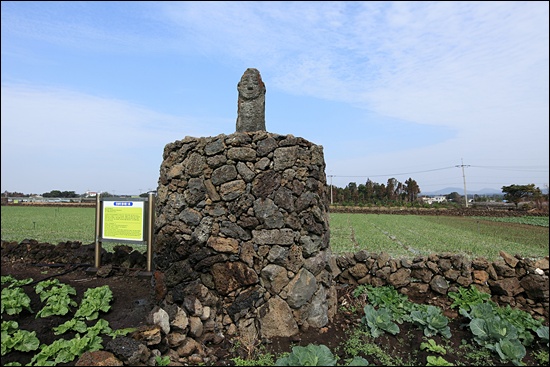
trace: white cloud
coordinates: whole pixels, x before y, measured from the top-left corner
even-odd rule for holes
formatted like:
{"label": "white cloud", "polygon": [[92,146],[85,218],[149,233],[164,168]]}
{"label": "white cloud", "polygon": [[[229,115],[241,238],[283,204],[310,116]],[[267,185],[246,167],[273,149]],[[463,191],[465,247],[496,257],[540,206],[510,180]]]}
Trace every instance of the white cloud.
{"label": "white cloud", "polygon": [[[2,185],[9,189],[22,191],[25,186],[32,187],[41,186],[44,193],[56,188],[64,190],[77,190],[81,193],[87,189],[107,185],[104,190],[111,190],[118,185],[131,186],[136,194],[138,188],[155,187],[164,146],[187,135],[194,136],[218,135],[192,120],[163,114],[122,101],[113,100],[62,89],[15,85],[2,85],[1,119],[2,141]],[[16,178],[12,172],[19,172]],[[16,181],[26,183],[15,185]],[[118,184],[108,185],[110,181]]]}
{"label": "white cloud", "polygon": [[[29,147],[56,149],[74,148],[93,149],[94,145],[82,145],[82,138],[89,142],[99,142],[133,148],[165,141],[167,135],[173,134],[177,131],[186,131],[201,134],[189,120],[161,114],[126,102],[93,96],[73,91],[54,88],[42,88],[19,86],[8,86],[2,85],[2,132],[7,134],[7,138],[24,137],[18,144],[22,143]],[[10,145],[10,140],[6,139],[6,143]]]}
{"label": "white cloud", "polygon": [[[497,110],[514,103],[537,102],[544,106],[548,98],[548,73],[537,76],[541,64],[548,64],[548,4],[525,3],[404,2],[381,3],[359,2],[267,2],[257,3],[241,2],[165,3],[165,16],[191,35],[181,42],[191,42],[195,47],[214,54],[230,54],[234,59],[247,60],[252,59],[267,69],[265,73],[276,87],[294,94],[343,101],[387,115],[422,124],[434,124],[462,128],[480,127],[482,116],[478,117],[475,111],[492,109]],[[493,120],[501,120],[503,112],[495,114]]]}

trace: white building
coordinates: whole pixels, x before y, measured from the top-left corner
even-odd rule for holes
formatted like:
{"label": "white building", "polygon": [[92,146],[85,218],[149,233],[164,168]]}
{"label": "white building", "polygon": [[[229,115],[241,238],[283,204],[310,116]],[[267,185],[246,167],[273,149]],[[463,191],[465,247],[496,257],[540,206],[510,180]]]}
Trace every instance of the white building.
{"label": "white building", "polygon": [[425,196],[421,198],[423,202],[428,204],[439,203],[445,202],[447,201],[446,197],[442,195],[437,195],[439,196],[435,196],[431,197]]}

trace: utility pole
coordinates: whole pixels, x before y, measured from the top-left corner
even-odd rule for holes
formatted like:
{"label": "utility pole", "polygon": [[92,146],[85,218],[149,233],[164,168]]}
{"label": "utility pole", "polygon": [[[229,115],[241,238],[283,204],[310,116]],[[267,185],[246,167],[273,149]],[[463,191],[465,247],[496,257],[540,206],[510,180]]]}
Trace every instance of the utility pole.
{"label": "utility pole", "polygon": [[463,164],[459,165],[455,166],[456,167],[461,167],[462,169],[463,181],[464,187],[465,205],[467,208],[468,206],[468,201],[466,187],[466,182],[464,170],[464,167],[469,167],[469,165],[464,165],[463,163],[463,159],[461,157],[461,163]]}
{"label": "utility pole", "polygon": [[332,206],[333,203],[333,192],[332,179],[333,175],[329,175],[330,179],[330,202]]}

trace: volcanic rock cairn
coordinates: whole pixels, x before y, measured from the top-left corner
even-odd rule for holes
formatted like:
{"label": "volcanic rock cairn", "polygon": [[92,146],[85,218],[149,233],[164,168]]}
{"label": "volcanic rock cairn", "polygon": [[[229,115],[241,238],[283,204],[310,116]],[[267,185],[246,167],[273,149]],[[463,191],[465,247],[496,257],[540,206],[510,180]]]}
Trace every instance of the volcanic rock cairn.
{"label": "volcanic rock cairn", "polygon": [[218,341],[224,337],[238,335],[256,340],[281,336],[288,337],[308,328],[321,328],[327,324],[336,311],[336,293],[331,270],[336,268],[329,246],[329,204],[323,148],[299,137],[265,132],[264,108],[265,87],[257,69],[247,69],[238,85],[239,95],[239,113],[236,132],[229,135],[221,134],[214,137],[188,137],[165,145],[157,193],[155,225],[156,251],[154,257],[156,295],[159,303],[173,319],[182,314],[194,320],[195,326],[191,329],[191,321],[185,329],[188,335],[202,341]]}

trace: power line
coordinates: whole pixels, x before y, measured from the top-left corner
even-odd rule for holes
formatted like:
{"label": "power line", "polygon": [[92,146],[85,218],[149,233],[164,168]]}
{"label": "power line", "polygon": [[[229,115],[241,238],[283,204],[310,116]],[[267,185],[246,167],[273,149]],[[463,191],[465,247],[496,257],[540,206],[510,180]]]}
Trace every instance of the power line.
{"label": "power line", "polygon": [[[331,177],[348,178],[360,178],[367,177],[365,178],[374,177],[384,177],[404,175],[432,172],[437,171],[450,169],[458,167],[461,167],[461,165],[454,165],[456,166],[451,166],[420,171],[397,173],[393,173],[373,175],[330,175]],[[544,170],[541,170],[534,166],[532,167],[506,166],[488,166],[468,165],[464,165],[465,167],[480,168],[502,170],[516,171],[531,172],[548,172],[548,169]]]}
{"label": "power line", "polygon": [[450,169],[456,167],[454,166],[449,166],[451,167],[446,167],[433,169],[429,170],[412,172],[399,173],[395,173],[376,175],[371,175],[351,176],[331,175],[331,177],[353,177],[357,178],[366,177],[386,177],[391,176],[406,175],[410,174],[423,173],[436,171]]}
{"label": "power line", "polygon": [[510,167],[504,166],[481,166],[473,165],[470,167],[481,168],[489,169],[502,170],[516,171],[529,172],[548,172],[549,170],[548,169],[542,170],[538,168],[540,167],[530,167],[522,166],[524,167],[514,166],[508,166]]}

